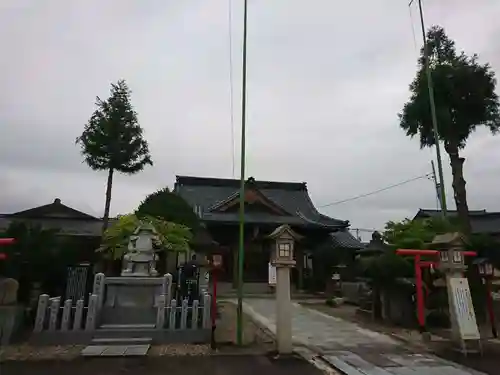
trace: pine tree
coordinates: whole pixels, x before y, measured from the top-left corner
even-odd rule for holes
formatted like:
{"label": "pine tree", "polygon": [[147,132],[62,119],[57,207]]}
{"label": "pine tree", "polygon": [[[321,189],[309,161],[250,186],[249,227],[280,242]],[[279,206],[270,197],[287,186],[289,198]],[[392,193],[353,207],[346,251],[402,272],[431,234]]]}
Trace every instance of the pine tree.
{"label": "pine tree", "polygon": [[137,115],[132,106],[130,96],[131,92],[124,80],[120,80],[115,84],[111,84],[110,96],[106,101],[96,97],[96,109],[85,126],[83,133],[76,139],[76,143],[80,145],[84,160],[91,169],[100,171],[104,170],[108,171],[105,205],[103,220],[103,233],[108,228],[113,176],[115,171],[127,174],[134,174],[143,170],[146,165],[153,165],[147,141],[143,137],[143,130],[139,125]]}

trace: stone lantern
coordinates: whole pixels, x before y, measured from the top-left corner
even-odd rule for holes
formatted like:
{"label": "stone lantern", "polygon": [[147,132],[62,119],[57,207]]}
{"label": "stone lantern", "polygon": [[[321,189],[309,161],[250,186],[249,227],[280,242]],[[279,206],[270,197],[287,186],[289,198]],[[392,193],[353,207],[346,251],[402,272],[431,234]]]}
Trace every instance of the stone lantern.
{"label": "stone lantern", "polygon": [[156,269],[156,262],[158,259],[155,249],[159,247],[160,243],[158,233],[152,224],[144,222],[137,227],[132,236],[130,236],[127,252],[123,258],[123,262],[121,276],[146,277],[155,276],[159,275]]}
{"label": "stone lantern", "polygon": [[439,251],[439,256],[438,269],[444,272],[446,279],[446,284],[448,299],[449,313],[452,331],[452,339],[457,342],[461,343],[462,352],[466,353],[467,349],[465,341],[469,340],[476,340],[480,347],[480,336],[477,324],[470,290],[467,278],[462,275],[468,267],[465,264],[465,257],[475,255],[475,252],[465,251],[466,242],[465,237],[460,233],[454,232],[436,236],[431,244],[433,248]]}
{"label": "stone lantern", "polygon": [[454,275],[461,274],[466,268],[464,256],[465,247],[467,243],[464,237],[461,233],[455,232],[453,233],[448,233],[435,236],[432,243],[432,247],[439,251],[439,264],[438,268],[448,274]]}
{"label": "stone lantern", "polygon": [[291,306],[290,285],[290,268],[295,267],[294,250],[295,242],[303,237],[296,233],[287,225],[282,225],[275,229],[267,238],[275,240],[271,256],[271,264],[276,267],[277,272],[276,291],[276,316],[277,338],[277,349],[280,354],[292,354],[292,348]]}

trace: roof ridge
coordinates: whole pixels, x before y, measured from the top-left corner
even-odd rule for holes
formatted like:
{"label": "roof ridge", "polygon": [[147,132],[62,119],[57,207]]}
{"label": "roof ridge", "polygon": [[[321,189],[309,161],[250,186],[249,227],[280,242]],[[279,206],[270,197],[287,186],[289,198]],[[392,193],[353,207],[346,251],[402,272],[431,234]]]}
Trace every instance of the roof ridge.
{"label": "roof ridge", "polygon": [[[176,175],[176,184],[185,185],[193,185],[216,186],[239,187],[241,182],[239,179],[220,178],[210,177],[186,176],[180,175]],[[246,181],[246,183],[253,183],[260,189],[272,189],[295,190],[307,190],[307,186],[306,182],[295,182],[275,181],[257,180],[250,176]]]}
{"label": "roof ridge", "polygon": [[[64,204],[58,198],[52,203],[38,206],[15,212],[8,214],[7,213],[8,217],[19,217],[23,215],[31,214],[38,211],[42,211],[50,207],[61,207],[68,212],[76,213],[76,217],[65,217],[65,219],[81,219],[96,220],[100,220],[94,216],[71,207]],[[47,216],[46,218],[50,218],[52,216]],[[58,218],[53,216],[51,218]]]}

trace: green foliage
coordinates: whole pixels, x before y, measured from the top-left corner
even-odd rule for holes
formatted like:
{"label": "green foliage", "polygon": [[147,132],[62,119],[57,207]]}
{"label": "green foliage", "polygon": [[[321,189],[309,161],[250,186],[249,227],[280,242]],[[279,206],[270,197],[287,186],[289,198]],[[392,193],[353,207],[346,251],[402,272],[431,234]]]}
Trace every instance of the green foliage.
{"label": "green foliage", "polygon": [[194,231],[199,227],[199,220],[197,216],[190,205],[180,196],[166,188],[164,188],[148,195],[140,204],[135,213],[140,218],[147,216],[154,217],[169,222],[184,225]]}
{"label": "green foliage", "polygon": [[[488,127],[492,132],[496,132],[500,127],[499,99],[495,91],[496,84],[495,75],[489,64],[480,65],[477,55],[469,57],[463,52],[457,53],[454,41],[449,39],[442,28],[434,26],[427,33],[427,46],[429,53],[429,60],[434,86],[435,102],[437,111],[439,134],[444,143],[455,142],[459,148],[463,148],[470,134],[480,125]],[[400,125],[410,137],[419,135],[421,146],[433,146],[435,142],[432,125],[429,103],[429,95],[425,70],[424,50],[422,47],[417,76],[410,85],[411,95],[410,101],[406,103],[400,116]]]}
{"label": "green foliage", "polygon": [[396,255],[394,251],[390,250],[381,255],[367,258],[360,258],[360,268],[364,276],[370,278],[377,285],[391,286],[396,278],[405,277],[413,277],[413,271],[412,262],[409,260],[400,256]]}
{"label": "green foliage", "polygon": [[103,253],[105,257],[113,259],[119,259],[126,253],[130,237],[141,222],[148,222],[153,225],[158,234],[159,240],[158,244],[163,251],[170,251],[187,252],[189,249],[189,242],[192,237],[191,231],[188,227],[175,223],[164,221],[154,217],[145,216],[140,219],[135,214],[119,215],[116,221],[111,224],[104,234],[103,241],[101,247],[97,250]]}
{"label": "green foliage", "polygon": [[452,232],[457,230],[457,225],[441,218],[429,218],[412,220],[406,219],[399,222],[390,221],[386,223],[383,235],[384,239],[388,244],[392,245],[394,249],[402,248],[413,249],[424,249],[428,248],[428,244],[432,241],[437,234],[442,234],[448,232]]}
{"label": "green foliage", "polygon": [[325,302],[326,305],[330,307],[338,307],[338,304],[336,299],[332,297],[329,297]]}
{"label": "green foliage", "polygon": [[120,80],[115,84],[111,84],[111,95],[106,101],[97,97],[96,102],[97,108],[86,125],[82,134],[76,139],[76,143],[80,145],[86,163],[94,170],[117,170],[123,173],[132,174],[139,172],[147,165],[152,163],[147,142],[143,138],[143,131],[138,122],[137,115],[132,106],[130,98],[130,90],[124,80]]}

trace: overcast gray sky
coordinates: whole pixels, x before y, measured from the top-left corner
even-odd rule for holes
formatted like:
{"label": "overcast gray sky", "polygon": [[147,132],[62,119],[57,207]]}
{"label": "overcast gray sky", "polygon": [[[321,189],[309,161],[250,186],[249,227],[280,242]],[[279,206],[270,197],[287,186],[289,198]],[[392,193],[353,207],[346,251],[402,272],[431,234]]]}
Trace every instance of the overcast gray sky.
{"label": "overcast gray sky", "polygon": [[[176,175],[233,177],[229,90],[228,0],[2,0],[0,4],[0,41],[2,48],[0,63],[0,211],[5,213],[51,202],[56,196],[72,207],[102,216],[106,176],[87,169],[74,142],[94,109],[95,95],[107,97],[110,83],[124,77],[133,91],[132,98],[156,165],[134,177],[118,176],[113,187],[112,214],[132,211],[146,194],[166,185],[172,187]],[[419,150],[418,140],[407,139],[398,126],[397,114],[409,95],[408,86],[415,73],[420,37],[416,7],[412,13],[417,45],[413,36],[407,0],[272,0],[249,0],[248,41],[248,96],[247,175],[258,179],[307,182],[313,201],[319,206],[375,190],[429,172],[433,150]],[[425,1],[426,23],[442,25],[461,50],[479,54],[481,62],[488,62],[500,73],[500,0],[431,0]],[[386,221],[414,215],[419,207],[436,208],[433,182],[423,179],[367,198],[323,208],[324,214],[351,221],[353,227],[381,228]],[[500,210],[500,139],[480,131],[473,136],[464,153],[467,158],[465,169],[470,209]],[[236,174],[238,178],[242,11],[243,0],[233,0],[233,59]],[[450,172],[445,158],[448,201],[453,205]]]}

